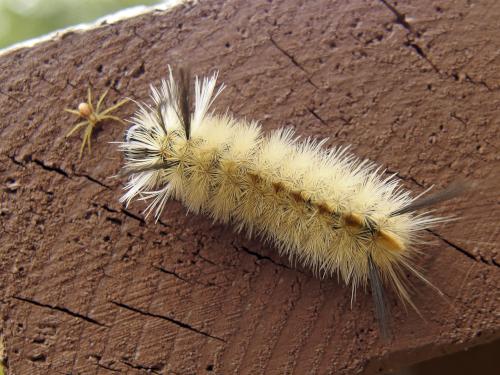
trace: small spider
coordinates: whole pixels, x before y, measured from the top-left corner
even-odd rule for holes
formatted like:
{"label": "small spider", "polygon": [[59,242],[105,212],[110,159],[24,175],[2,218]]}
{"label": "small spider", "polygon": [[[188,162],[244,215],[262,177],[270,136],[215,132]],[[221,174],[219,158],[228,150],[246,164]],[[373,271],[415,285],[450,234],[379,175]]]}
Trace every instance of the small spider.
{"label": "small spider", "polygon": [[99,123],[105,120],[114,120],[119,122],[125,124],[124,120],[109,114],[130,100],[129,99],[125,99],[110,107],[101,112],[99,112],[101,105],[109,90],[107,90],[102,94],[97,103],[95,110],[92,104],[92,96],[91,89],[88,87],[88,95],[87,102],[80,103],[77,110],[65,108],[66,111],[84,119],[84,121],[77,123],[66,136],[67,137],[71,136],[76,131],[85,125],[87,126],[83,135],[82,145],[81,145],[79,157],[81,160],[85,146],[88,145],[89,152],[91,152],[91,138],[94,127]]}

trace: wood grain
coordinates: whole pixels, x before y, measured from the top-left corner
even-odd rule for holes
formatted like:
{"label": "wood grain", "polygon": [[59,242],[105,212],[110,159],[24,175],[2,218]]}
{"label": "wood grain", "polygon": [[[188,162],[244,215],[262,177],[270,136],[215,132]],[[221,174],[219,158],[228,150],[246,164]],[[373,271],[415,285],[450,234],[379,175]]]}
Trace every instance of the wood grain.
{"label": "wood grain", "polygon": [[[1,217],[0,270],[2,328],[9,374],[293,374],[323,374],[380,373],[500,337],[499,301],[500,261],[498,253],[500,202],[498,193],[500,130],[500,4],[496,1],[407,1],[403,4],[373,0],[333,1],[209,1],[144,15],[84,32],[68,33],[55,40],[0,55],[0,151]],[[415,279],[415,298],[424,319],[406,309],[391,295],[393,340],[384,343],[379,339],[370,295],[360,291],[351,309],[351,291],[334,280],[320,280],[302,267],[296,267],[257,239],[249,240],[201,216],[187,216],[179,203],[171,202],[157,224],[142,219],[140,203],[124,209],[118,202],[124,180],[116,177],[123,161],[112,142],[123,138],[123,125],[106,122],[93,138],[93,152],[78,162],[79,137],[65,138],[74,119],[62,109],[75,106],[84,99],[89,84],[97,95],[110,88],[107,105],[126,97],[148,101],[150,83],[157,83],[167,73],[167,64],[189,64],[196,75],[218,70],[227,87],[215,105],[220,112],[228,109],[237,116],[261,120],[265,130],[291,125],[303,136],[330,137],[328,144],[351,144],[354,152],[399,173],[406,186],[417,193],[431,185],[444,186],[461,176],[480,182],[480,188],[469,196],[442,205],[437,213],[456,215],[461,220],[443,225],[427,235],[417,263],[429,280],[444,292],[445,299]],[[116,113],[123,117],[131,116],[136,107],[130,101]]]}

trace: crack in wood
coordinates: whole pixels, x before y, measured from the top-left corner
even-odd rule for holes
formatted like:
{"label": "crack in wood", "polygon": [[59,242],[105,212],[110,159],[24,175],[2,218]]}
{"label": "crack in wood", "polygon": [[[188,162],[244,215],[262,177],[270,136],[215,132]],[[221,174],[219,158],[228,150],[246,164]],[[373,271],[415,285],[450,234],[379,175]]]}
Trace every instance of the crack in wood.
{"label": "crack in wood", "polygon": [[206,282],[201,282],[197,280],[190,280],[183,277],[174,271],[169,270],[157,265],[152,265],[152,267],[165,274],[173,276],[178,279],[191,285],[196,284],[209,288],[211,287],[218,286],[217,284],[210,282],[204,283]]}
{"label": "crack in wood", "polygon": [[398,11],[393,5],[389,3],[385,0],[379,0],[382,4],[390,10],[396,17],[395,23],[399,24],[409,31],[409,32],[413,34],[414,33],[413,29],[406,19],[406,15]]}
{"label": "crack in wood", "polygon": [[144,370],[150,373],[157,374],[161,375],[161,372],[156,371],[162,369],[155,366],[147,366],[139,364],[134,364],[125,360],[120,360],[120,362],[131,368],[138,370]]}
{"label": "crack in wood", "polygon": [[26,165],[25,164],[21,162],[16,159],[15,158],[15,157],[11,155],[7,155],[8,158],[15,164],[24,168],[26,168]]}
{"label": "crack in wood", "polygon": [[[268,261],[275,265],[279,267],[282,267],[286,269],[291,270],[291,268],[284,264],[277,262],[270,257],[269,256],[265,256],[256,252],[251,250],[248,248],[244,246],[237,246],[233,241],[231,244],[235,250],[241,250],[248,254],[249,254],[254,257],[258,260],[263,260]],[[295,269],[294,271],[300,272],[299,270]]]}
{"label": "crack in wood", "polygon": [[31,159],[31,157],[30,157],[28,162],[32,162],[39,166],[43,169],[47,171],[58,173],[66,178],[71,179],[71,178],[68,172],[67,172],[61,168],[56,166],[52,166],[45,164],[46,163],[39,159]]}
{"label": "crack in wood", "polygon": [[435,72],[440,73],[439,69],[434,63],[428,56],[420,45],[414,41],[409,38],[409,36],[415,37],[419,38],[419,34],[414,31],[414,30],[407,20],[405,14],[400,12],[398,9],[385,0],[379,0],[385,7],[393,13],[396,18],[394,22],[402,26],[408,32],[406,41],[404,45],[411,48],[423,59],[430,65]]}
{"label": "crack in wood", "polygon": [[133,219],[138,221],[143,225],[147,224],[146,223],[145,220],[141,217],[122,207],[120,211],[125,215]]}
{"label": "crack in wood", "polygon": [[103,327],[109,328],[104,324],[94,319],[79,313],[70,310],[64,307],[48,304],[42,303],[38,301],[24,297],[18,296],[13,296],[12,298],[20,301],[32,304],[37,306],[54,310],[64,313],[83,320],[90,323]]}
{"label": "crack in wood", "polygon": [[160,319],[165,320],[176,325],[180,327],[204,336],[210,338],[220,341],[225,343],[226,341],[219,337],[210,334],[193,327],[191,325],[170,317],[145,311],[132,306],[111,300],[109,302],[117,306],[137,313],[142,315]]}
{"label": "crack in wood", "polygon": [[95,364],[99,367],[112,372],[117,372],[121,373],[122,371],[123,370],[117,369],[115,369],[111,367],[109,367],[98,362]]}
{"label": "crack in wood", "polygon": [[407,38],[404,45],[411,48],[423,59],[427,62],[438,75],[458,82],[463,81],[467,82],[473,85],[481,86],[485,88],[490,92],[500,89],[500,87],[496,87],[494,88],[489,85],[483,80],[475,80],[465,73],[462,80],[457,73],[451,73],[442,72],[427,54],[421,46],[421,45],[416,42],[409,37],[417,38],[420,36],[418,32],[415,32],[413,28],[408,22],[405,14],[400,12],[396,7],[391,4],[386,0],[379,0],[385,7],[393,13],[396,18],[394,22],[400,25],[408,31]]}
{"label": "crack in wood", "polygon": [[99,180],[87,174],[82,174],[75,172],[74,175],[78,177],[82,177],[105,188],[109,190],[112,190],[111,186],[110,186]]}
{"label": "crack in wood", "polygon": [[54,172],[68,179],[72,179],[74,177],[81,177],[85,178],[89,181],[107,189],[112,191],[112,188],[108,185],[94,177],[87,174],[83,174],[75,172],[72,174],[62,168],[58,166],[49,165],[42,160],[34,158],[29,154],[26,158],[26,163],[16,159],[14,155],[5,155],[15,164],[21,166],[25,168],[27,163],[32,163],[45,170],[49,172]]}
{"label": "crack in wood", "polygon": [[493,266],[500,267],[500,266],[494,259],[490,262],[485,259],[481,256],[476,256],[474,255],[469,251],[464,248],[459,246],[452,242],[448,240],[438,233],[430,229],[426,229],[426,231],[445,243],[452,248],[456,250],[471,259],[480,262],[489,266]]}
{"label": "crack in wood", "polygon": [[[113,208],[106,204],[99,204],[93,203],[94,207],[99,207],[110,213],[120,213],[141,223],[141,225],[145,225],[146,223],[144,219],[137,215],[124,208],[120,208],[119,210]],[[111,221],[112,221],[121,225],[122,221],[116,218],[106,218]],[[162,225],[164,225],[163,222]]]}
{"label": "crack in wood", "polygon": [[422,188],[425,188],[425,186],[414,178],[415,177],[408,176],[404,176],[400,174],[401,173],[388,169],[386,169],[385,172],[392,175],[396,175],[399,178],[404,181],[410,181],[414,183],[418,186]]}
{"label": "crack in wood", "polygon": [[292,64],[294,65],[306,74],[306,81],[309,83],[318,90],[321,89],[311,80],[310,75],[310,74],[295,58],[295,57],[278,45],[276,41],[270,36],[269,40],[270,40],[274,47],[278,50],[291,61]]}
{"label": "crack in wood", "polygon": [[428,63],[436,73],[441,74],[439,69],[424,51],[420,45],[408,39],[404,44],[407,47],[411,47],[417,54],[418,55]]}
{"label": "crack in wood", "polygon": [[173,271],[168,270],[160,266],[153,265],[153,269],[154,268],[161,272],[166,274],[171,275],[180,280],[187,283],[192,284],[189,280],[184,278],[175,272]]}
{"label": "crack in wood", "polygon": [[321,117],[311,108],[307,108],[307,109],[309,112],[310,113],[324,125],[328,126],[328,123]]}

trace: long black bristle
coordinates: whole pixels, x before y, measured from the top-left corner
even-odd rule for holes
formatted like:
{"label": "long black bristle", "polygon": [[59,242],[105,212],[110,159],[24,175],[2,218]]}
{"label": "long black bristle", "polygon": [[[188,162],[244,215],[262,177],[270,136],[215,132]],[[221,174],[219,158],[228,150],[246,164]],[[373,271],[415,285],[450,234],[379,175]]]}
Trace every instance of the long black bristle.
{"label": "long black bristle", "polygon": [[395,216],[418,210],[422,208],[431,206],[436,204],[453,198],[462,194],[472,188],[473,186],[470,182],[464,181],[455,181],[446,188],[442,190],[426,196],[421,197],[410,204],[398,210],[391,213],[390,216]]}
{"label": "long black bristle", "polygon": [[191,75],[189,69],[181,67],[176,69],[177,81],[178,84],[177,89],[177,107],[180,112],[176,114],[178,115],[185,132],[187,139],[190,139],[191,133],[191,121],[190,110],[191,102],[190,97]]}
{"label": "long black bristle", "polygon": [[377,319],[381,336],[385,340],[390,339],[389,318],[389,311],[387,307],[386,297],[385,296],[384,287],[380,278],[379,272],[370,255],[368,258],[369,279],[371,288],[372,298],[374,303],[375,311],[375,315]]}

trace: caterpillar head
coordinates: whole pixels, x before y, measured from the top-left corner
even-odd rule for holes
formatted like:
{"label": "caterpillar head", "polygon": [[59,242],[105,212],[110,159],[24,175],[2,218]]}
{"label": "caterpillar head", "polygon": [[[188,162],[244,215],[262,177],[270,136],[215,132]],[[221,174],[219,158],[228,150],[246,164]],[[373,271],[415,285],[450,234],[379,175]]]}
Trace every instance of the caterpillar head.
{"label": "caterpillar head", "polygon": [[[169,65],[169,74],[167,79],[162,81],[158,88],[151,86],[152,105],[139,104],[139,109],[132,119],[133,124],[125,133],[124,141],[120,143],[119,149],[124,153],[125,161],[123,169],[125,174],[129,176],[129,180],[125,187],[126,192],[119,201],[128,203],[137,196],[144,198],[150,196],[162,196],[165,203],[168,186],[163,186],[164,175],[167,168],[179,161],[171,159],[169,149],[174,138],[181,138],[188,141],[195,133],[204,119],[210,106],[223,89],[223,85],[214,93],[218,72],[214,73],[211,77],[207,77],[202,80],[195,78],[194,87],[195,95],[194,108],[191,112],[190,91],[190,76],[189,71],[181,68],[174,70]],[[156,217],[160,213],[163,206],[157,202],[148,207],[157,206]]]}

